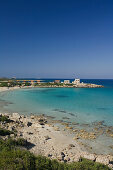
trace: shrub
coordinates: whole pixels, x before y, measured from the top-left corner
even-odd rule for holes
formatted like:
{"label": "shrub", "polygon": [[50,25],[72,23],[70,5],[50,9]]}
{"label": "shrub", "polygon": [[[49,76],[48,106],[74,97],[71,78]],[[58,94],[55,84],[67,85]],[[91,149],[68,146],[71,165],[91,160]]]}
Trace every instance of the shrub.
{"label": "shrub", "polygon": [[10,150],[6,152],[7,151],[2,150],[0,153],[0,169],[15,170],[15,169],[20,170],[35,170],[35,158],[33,154],[32,154],[28,151],[26,151],[18,149],[19,150]]}
{"label": "shrub", "polygon": [[16,145],[19,146],[17,145],[21,146],[25,146],[23,147],[27,146],[28,143],[27,140],[26,140],[23,138],[18,138],[16,141]]}
{"label": "shrub", "polygon": [[8,123],[12,121],[6,116],[4,116],[0,115],[0,122],[7,122]]}
{"label": "shrub", "polygon": [[0,136],[4,136],[12,134],[13,132],[10,131],[5,129],[0,128]]}
{"label": "shrub", "polygon": [[90,160],[89,160],[82,158],[81,157],[81,162],[67,163],[63,163],[59,162],[56,160],[50,160],[50,159],[43,156],[35,156],[31,153],[28,151],[23,150],[18,148],[17,146],[24,146],[26,141],[26,140],[23,139],[22,138],[15,140],[14,139],[10,139],[6,140],[0,139],[0,169],[7,170],[46,170],[108,170],[110,169],[106,166],[99,163],[96,163]]}

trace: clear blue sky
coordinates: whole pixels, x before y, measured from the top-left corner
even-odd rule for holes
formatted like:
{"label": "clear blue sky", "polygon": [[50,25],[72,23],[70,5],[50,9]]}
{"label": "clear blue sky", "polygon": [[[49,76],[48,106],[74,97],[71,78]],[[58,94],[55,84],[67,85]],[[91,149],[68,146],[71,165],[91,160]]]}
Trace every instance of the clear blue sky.
{"label": "clear blue sky", "polygon": [[0,0],[0,77],[6,76],[9,77],[15,76],[20,77],[53,78],[72,78],[76,77],[85,78],[113,78],[113,0]]}

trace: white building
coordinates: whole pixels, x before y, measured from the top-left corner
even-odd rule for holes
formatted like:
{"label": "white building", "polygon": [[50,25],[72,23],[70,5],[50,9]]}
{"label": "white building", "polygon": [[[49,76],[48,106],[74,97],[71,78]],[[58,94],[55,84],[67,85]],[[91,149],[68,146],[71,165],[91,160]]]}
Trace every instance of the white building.
{"label": "white building", "polygon": [[80,79],[75,79],[73,82],[73,84],[77,84],[76,85],[80,84]]}
{"label": "white building", "polygon": [[64,80],[64,84],[70,84],[70,80]]}

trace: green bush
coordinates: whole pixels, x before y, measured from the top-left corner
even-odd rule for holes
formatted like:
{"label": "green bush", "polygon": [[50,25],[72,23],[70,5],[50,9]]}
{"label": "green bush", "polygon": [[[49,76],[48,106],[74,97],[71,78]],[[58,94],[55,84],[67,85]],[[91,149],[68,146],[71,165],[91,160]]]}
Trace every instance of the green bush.
{"label": "green bush", "polygon": [[12,134],[13,132],[10,131],[5,129],[0,128],[0,136],[4,136]]}
{"label": "green bush", "polygon": [[8,87],[8,82],[1,82],[0,85],[0,87]]}
{"label": "green bush", "polygon": [[82,157],[80,162],[68,163],[63,163],[59,162],[56,160],[50,160],[50,159],[43,156],[35,156],[27,150],[26,151],[18,148],[18,146],[24,146],[26,141],[26,140],[22,139],[13,140],[15,139],[10,139],[6,140],[0,139],[0,170],[108,170],[110,169],[106,166],[99,163],[96,163],[90,160],[84,159]]}
{"label": "green bush", "polygon": [[26,147],[27,143],[27,141],[26,140],[22,138],[18,138],[17,140],[10,138],[6,140],[0,139],[0,150],[4,149],[5,147],[5,150],[11,150],[12,148],[16,148],[18,146]]}
{"label": "green bush", "polygon": [[7,122],[8,123],[12,121],[6,116],[4,116],[0,115],[0,122]]}
{"label": "green bush", "polygon": [[17,145],[21,146],[25,146],[23,147],[27,146],[28,143],[27,140],[26,140],[22,138],[18,138],[16,141],[16,145],[19,146]]}
{"label": "green bush", "polygon": [[16,149],[18,150],[14,150],[4,151],[4,150],[0,152],[0,169],[11,170],[16,170],[14,169],[21,170],[35,170],[35,156],[28,151],[23,151],[25,150]]}
{"label": "green bush", "polygon": [[81,162],[67,163],[63,163],[59,162],[56,160],[51,160],[43,156],[40,156],[36,157],[36,162],[35,160],[36,166],[36,170],[108,170],[110,169],[106,166],[102,164],[93,162],[93,161],[81,158]]}

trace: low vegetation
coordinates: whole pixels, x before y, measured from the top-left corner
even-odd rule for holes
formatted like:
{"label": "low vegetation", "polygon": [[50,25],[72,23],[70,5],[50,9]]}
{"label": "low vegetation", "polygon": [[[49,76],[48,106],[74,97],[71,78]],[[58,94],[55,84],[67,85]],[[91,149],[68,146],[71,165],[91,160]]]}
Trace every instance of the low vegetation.
{"label": "low vegetation", "polygon": [[12,121],[7,117],[9,116],[6,116],[0,115],[0,122],[4,122],[8,123]]}
{"label": "low vegetation", "polygon": [[6,129],[0,128],[0,136],[4,136],[12,134],[13,132]]}
{"label": "low vegetation", "polygon": [[28,151],[29,150],[22,149],[24,145],[25,148],[27,144],[25,139],[20,138],[16,140],[11,138],[10,138],[6,140],[0,139],[0,169],[11,170],[50,170],[108,170],[110,169],[106,166],[99,163],[96,163],[92,161],[85,159],[81,158],[81,160],[80,162],[72,163],[61,163],[56,160],[51,160],[43,156],[37,156],[37,157]]}
{"label": "low vegetation", "polygon": [[[46,157],[42,156],[35,156],[34,154],[30,153],[28,149],[30,144],[26,139],[20,138],[15,139],[10,137],[11,134],[14,134],[15,136],[15,132],[2,128],[0,128],[0,170],[42,170],[108,170],[110,169],[106,166],[102,164],[94,162],[93,161],[82,158],[81,158],[80,162],[67,163],[63,163],[59,162],[56,160],[52,160]],[[11,122],[13,120],[11,120],[6,116],[1,115],[0,118],[0,122],[3,123],[5,122],[6,124]],[[7,138],[5,139],[2,138],[5,136],[7,135]]]}

